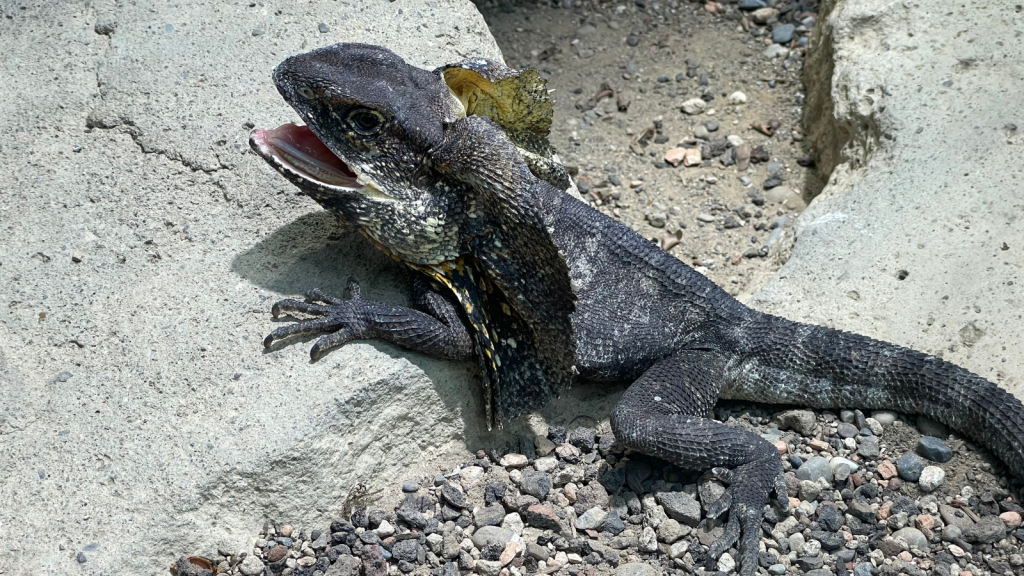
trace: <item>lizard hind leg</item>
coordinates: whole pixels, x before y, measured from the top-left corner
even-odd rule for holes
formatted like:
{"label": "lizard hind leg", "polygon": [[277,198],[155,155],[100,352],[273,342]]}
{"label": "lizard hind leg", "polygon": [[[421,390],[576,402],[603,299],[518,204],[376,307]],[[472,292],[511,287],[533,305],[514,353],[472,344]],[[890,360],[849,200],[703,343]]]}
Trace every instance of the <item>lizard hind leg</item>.
{"label": "lizard hind leg", "polygon": [[699,470],[713,469],[714,475],[729,485],[723,496],[709,507],[708,517],[714,518],[728,511],[729,516],[724,535],[710,546],[708,557],[711,563],[738,541],[741,553],[739,560],[741,576],[753,575],[756,570],[761,521],[771,492],[775,490],[779,504],[784,510],[788,504],[781,461],[775,446],[754,433],[730,427],[705,417],[714,405],[724,381],[726,361],[719,353],[705,350],[683,350],[651,367],[628,389],[612,412],[611,423],[616,436],[627,447],[664,459],[686,469]]}

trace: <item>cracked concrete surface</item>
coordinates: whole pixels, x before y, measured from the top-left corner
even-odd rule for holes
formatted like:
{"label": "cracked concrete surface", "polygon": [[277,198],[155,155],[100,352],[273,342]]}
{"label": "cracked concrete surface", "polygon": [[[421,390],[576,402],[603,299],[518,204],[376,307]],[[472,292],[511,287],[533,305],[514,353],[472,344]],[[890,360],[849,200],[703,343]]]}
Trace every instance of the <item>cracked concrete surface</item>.
{"label": "cracked concrete surface", "polygon": [[0,342],[0,574],[158,574],[179,554],[242,549],[267,517],[313,522],[334,516],[352,485],[430,469],[484,434],[471,365],[434,361],[376,342],[356,343],[316,364],[308,362],[308,342],[264,354],[260,340],[274,326],[268,311],[272,300],[317,286],[340,293],[349,274],[361,279],[367,296],[404,303],[406,273],[358,239],[339,232],[328,216],[247,151],[249,130],[297,119],[270,84],[270,71],[285,56],[342,40],[386,44],[419,66],[430,67],[474,55],[501,57],[482,19],[468,1],[209,3],[36,3],[0,1],[0,244]]}
{"label": "cracked concrete surface", "polygon": [[798,320],[859,332],[942,356],[1003,386],[1024,399],[1024,360],[1020,354],[1024,336],[1024,115],[1020,106],[1024,75],[1024,16],[1018,1],[946,6],[941,12],[926,3],[873,0],[830,0],[823,3],[823,15],[805,73],[808,113],[821,115],[808,131],[831,178],[825,190],[796,221],[797,240],[790,260],[750,302],[760,309]]}
{"label": "cracked concrete surface", "polygon": [[[295,120],[268,80],[271,68],[287,55],[345,39],[387,44],[417,65],[430,66],[472,55],[498,56],[497,48],[472,5],[458,1],[220,3],[201,7],[154,2],[35,3],[0,0],[0,300],[6,304],[0,334],[0,574],[160,574],[177,554],[242,549],[268,517],[313,525],[333,517],[357,481],[382,486],[448,465],[453,453],[503,441],[485,432],[471,365],[437,361],[377,342],[353,343],[315,363],[308,362],[308,342],[263,353],[260,340],[273,325],[268,313],[272,300],[317,286],[339,293],[350,274],[362,282],[365,296],[405,303],[406,273],[357,238],[339,232],[327,216],[247,151],[249,129]],[[944,355],[1019,392],[1024,375],[1018,352],[1021,340],[1021,147],[1019,107],[1007,106],[1021,84],[1021,15],[1007,2],[934,15],[913,4],[850,0],[834,8],[825,28],[835,72],[818,69],[838,116],[830,145],[839,166],[827,190],[802,216],[794,257],[754,303],[778,314],[856,330]],[[566,423],[587,413],[604,416],[616,398],[581,386],[515,429],[528,429],[546,417]],[[836,135],[860,136],[877,128],[879,146],[857,164],[843,164],[860,150]]]}

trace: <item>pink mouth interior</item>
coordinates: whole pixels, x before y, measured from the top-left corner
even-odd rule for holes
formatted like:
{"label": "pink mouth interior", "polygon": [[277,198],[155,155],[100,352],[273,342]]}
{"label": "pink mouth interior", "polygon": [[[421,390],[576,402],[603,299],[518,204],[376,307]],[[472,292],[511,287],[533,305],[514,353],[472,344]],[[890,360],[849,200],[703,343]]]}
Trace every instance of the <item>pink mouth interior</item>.
{"label": "pink mouth interior", "polygon": [[355,173],[315,136],[307,126],[300,126],[293,124],[285,124],[275,129],[255,131],[252,137],[261,154],[275,158],[282,164],[307,178],[330,186],[349,188],[360,188]]}

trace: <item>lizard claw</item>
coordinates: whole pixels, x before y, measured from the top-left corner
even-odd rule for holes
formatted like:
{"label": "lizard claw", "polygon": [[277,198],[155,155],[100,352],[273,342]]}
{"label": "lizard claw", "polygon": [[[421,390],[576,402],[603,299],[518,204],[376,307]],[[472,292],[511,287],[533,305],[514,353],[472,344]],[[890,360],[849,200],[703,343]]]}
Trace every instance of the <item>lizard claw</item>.
{"label": "lizard claw", "polygon": [[738,541],[740,550],[738,561],[740,576],[752,576],[756,571],[762,520],[770,491],[776,491],[780,504],[784,501],[788,508],[788,502],[781,462],[773,457],[747,463],[731,471],[719,468],[712,470],[713,477],[729,484],[721,498],[709,506],[707,514],[709,518],[716,518],[728,509],[729,515],[724,534],[709,546],[707,563],[710,570],[721,555]]}
{"label": "lizard claw", "polygon": [[305,301],[290,299],[284,299],[274,304],[271,311],[274,318],[278,318],[282,315],[296,312],[314,317],[276,328],[263,341],[264,348],[271,348],[277,341],[294,336],[324,333],[310,350],[311,360],[317,360],[328,350],[359,337],[358,329],[361,324],[359,311],[352,304],[361,299],[358,282],[350,278],[348,289],[351,295],[350,299],[339,298],[317,289],[310,290],[305,296]]}

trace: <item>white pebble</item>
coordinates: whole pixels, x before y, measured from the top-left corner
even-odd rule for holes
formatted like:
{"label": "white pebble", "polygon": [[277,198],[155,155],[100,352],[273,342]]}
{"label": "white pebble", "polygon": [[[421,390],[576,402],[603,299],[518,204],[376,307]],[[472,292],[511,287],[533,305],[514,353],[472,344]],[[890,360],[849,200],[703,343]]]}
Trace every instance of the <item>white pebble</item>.
{"label": "white pebble", "polygon": [[867,426],[875,436],[881,436],[883,432],[883,426],[877,419],[873,418],[866,418],[865,422]]}
{"label": "white pebble", "polygon": [[926,492],[931,492],[933,491],[943,484],[945,474],[942,468],[934,466],[926,466],[921,473],[921,475],[918,482],[921,489]]}
{"label": "white pebble", "polygon": [[889,426],[893,424],[896,419],[896,414],[891,411],[878,410],[880,411],[872,411],[872,418],[879,423],[884,426]]}
{"label": "white pebble", "polygon": [[740,91],[736,91],[727,97],[727,103],[734,105],[745,104],[747,101],[747,97],[744,93]]}

